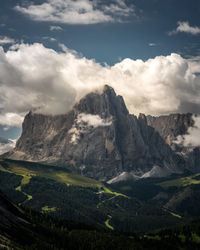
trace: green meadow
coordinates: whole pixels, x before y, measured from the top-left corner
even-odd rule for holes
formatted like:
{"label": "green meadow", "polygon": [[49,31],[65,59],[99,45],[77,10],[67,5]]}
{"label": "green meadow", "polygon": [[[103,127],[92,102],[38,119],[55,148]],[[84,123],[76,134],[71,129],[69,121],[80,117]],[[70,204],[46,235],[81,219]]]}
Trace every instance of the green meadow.
{"label": "green meadow", "polygon": [[187,187],[187,186],[200,184],[200,174],[198,173],[199,174],[195,174],[190,176],[178,178],[171,180],[162,182],[157,184],[158,185],[165,189],[165,188],[174,187]]}

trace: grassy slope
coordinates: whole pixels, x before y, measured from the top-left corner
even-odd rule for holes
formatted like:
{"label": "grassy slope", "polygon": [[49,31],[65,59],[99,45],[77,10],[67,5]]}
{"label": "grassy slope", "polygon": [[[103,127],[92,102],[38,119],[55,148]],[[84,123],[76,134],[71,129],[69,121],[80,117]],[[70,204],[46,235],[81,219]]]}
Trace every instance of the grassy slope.
{"label": "grassy slope", "polygon": [[8,196],[18,203],[34,208],[40,211],[54,215],[60,219],[69,219],[79,221],[90,224],[94,224],[98,226],[123,230],[136,230],[156,228],[165,225],[171,225],[179,223],[179,219],[174,217],[170,213],[151,205],[147,207],[133,197],[131,197],[123,192],[117,191],[109,186],[95,180],[74,174],[69,172],[63,168],[21,161],[0,160],[0,179],[5,187],[3,190]]}
{"label": "grassy slope", "polygon": [[[57,213],[62,214],[65,205],[59,204],[62,203],[72,203],[71,206],[75,207],[74,212],[75,214],[79,213],[78,209],[80,208],[80,218],[84,217],[87,212],[91,209],[90,213],[92,213],[93,206],[98,211],[104,210],[102,220],[102,224],[111,229],[111,226],[107,226],[104,217],[106,218],[109,210],[109,200],[118,197],[122,197],[122,199],[129,199],[129,197],[119,192],[115,192],[100,182],[93,179],[88,178],[72,173],[70,173],[66,170],[62,168],[40,164],[26,162],[1,159],[0,162],[0,172],[4,172],[8,174],[19,176],[21,179],[20,183],[14,189],[26,197],[24,201],[19,203],[33,207],[47,213],[55,214]],[[64,189],[64,193],[60,195],[59,189]],[[78,197],[77,193],[82,193],[82,197]],[[49,195],[54,196],[54,198],[48,198]],[[93,202],[90,202],[89,198],[90,196]],[[83,203],[87,203],[82,208]],[[69,211],[65,213],[74,213]],[[63,202],[62,199],[63,194],[64,196]],[[61,185],[66,185],[66,189],[65,187]],[[74,186],[75,190],[72,190]],[[65,198],[67,194],[68,198]]]}
{"label": "grassy slope", "polygon": [[200,179],[197,178],[200,177],[200,173],[196,174],[190,176],[178,178],[171,180],[166,181],[156,184],[158,185],[162,187],[162,188],[177,187],[186,187],[192,185],[196,185],[200,184]]}
{"label": "grassy slope", "polygon": [[156,204],[163,207],[166,212],[168,211],[170,214],[180,220],[187,220],[192,218],[200,218],[200,173],[195,174],[181,175],[182,176],[175,175],[170,177],[164,178],[155,178],[143,179],[136,182],[123,182],[111,185],[113,188],[118,190],[124,193],[130,197],[135,197],[139,200],[148,204]]}
{"label": "grassy slope", "polygon": [[103,192],[111,194],[115,196],[122,196],[126,198],[128,198],[129,197],[121,193],[114,192],[109,188],[107,187],[102,183],[93,179],[82,176],[72,173],[70,173],[66,170],[62,168],[47,165],[37,164],[19,161],[5,160],[0,160],[0,167],[0,171],[2,171],[15,174],[23,177],[22,181],[20,186],[16,188],[16,190],[21,191],[21,186],[29,183],[31,178],[34,176],[40,177],[53,180],[59,183],[63,183],[67,185],[67,186],[71,185],[89,188],[98,188],[99,192]]}
{"label": "grassy slope", "polygon": [[[104,186],[99,182],[95,180],[91,179],[85,177],[70,173],[64,169],[59,168],[51,166],[41,165],[39,164],[35,165],[32,163],[29,164],[28,162],[23,166],[20,161],[18,162],[19,161],[4,160],[4,166],[0,165],[0,169],[2,171],[4,171],[12,173],[23,176],[24,178],[22,185],[28,184],[29,181],[31,177],[36,176],[51,179],[61,183],[64,183],[69,185],[73,185],[87,187],[98,187],[100,188]],[[5,164],[6,162],[7,166]],[[2,160],[0,163],[1,164]]]}

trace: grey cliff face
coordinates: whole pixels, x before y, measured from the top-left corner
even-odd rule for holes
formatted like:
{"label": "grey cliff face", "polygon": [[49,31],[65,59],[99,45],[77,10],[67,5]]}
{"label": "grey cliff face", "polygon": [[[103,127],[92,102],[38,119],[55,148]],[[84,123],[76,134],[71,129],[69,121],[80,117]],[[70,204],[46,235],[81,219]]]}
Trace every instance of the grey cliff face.
{"label": "grey cliff face", "polygon": [[171,148],[174,152],[180,155],[181,155],[184,160],[185,164],[184,162],[185,169],[187,169],[194,172],[199,172],[200,170],[200,148],[198,147],[193,148],[184,146],[175,142],[177,137],[180,135],[184,135],[187,134],[188,128],[194,126],[193,114],[189,113],[185,114],[173,114],[164,116],[156,117],[150,116],[146,116],[147,121],[148,125],[154,128],[161,136]]}
{"label": "grey cliff face", "polygon": [[151,116],[150,115],[146,117],[148,125],[153,127],[172,148],[174,151],[176,146],[173,142],[177,137],[179,135],[185,135],[187,132],[188,128],[194,125],[194,122],[192,118],[192,114],[190,113],[186,113],[188,114],[172,114],[164,116],[155,117]]}
{"label": "grey cliff face", "polygon": [[148,118],[141,114],[138,119],[135,115],[130,115],[121,96],[117,96],[111,87],[105,86],[102,93],[91,93],[86,96],[68,113],[64,115],[50,116],[32,113],[27,114],[23,123],[23,132],[14,150],[7,155],[13,159],[19,159],[57,164],[69,168],[73,171],[81,173],[86,176],[106,181],[115,177],[124,172],[131,172],[139,176],[151,170],[157,166],[169,173],[181,171],[180,166],[180,156],[174,153],[163,137],[151,126],[148,125]]}

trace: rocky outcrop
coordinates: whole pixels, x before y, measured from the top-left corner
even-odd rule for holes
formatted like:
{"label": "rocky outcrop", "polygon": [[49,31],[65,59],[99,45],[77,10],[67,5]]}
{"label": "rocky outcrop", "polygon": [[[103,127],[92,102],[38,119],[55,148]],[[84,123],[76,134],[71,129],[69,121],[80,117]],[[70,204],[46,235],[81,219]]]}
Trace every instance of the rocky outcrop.
{"label": "rocky outcrop", "polygon": [[164,116],[154,117],[149,115],[147,116],[146,117],[148,125],[154,128],[170,146],[173,150],[178,150],[178,145],[174,142],[176,138],[180,135],[185,135],[187,132],[189,127],[193,126],[195,124],[194,123],[191,112],[186,114],[172,114]]}
{"label": "rocky outcrop", "polygon": [[184,164],[184,168],[189,170],[193,172],[199,172],[200,170],[200,149],[199,147],[195,147],[185,146],[183,144],[177,143],[177,137],[180,136],[187,134],[189,127],[193,127],[194,125],[193,114],[189,113],[185,114],[172,114],[164,116],[155,117],[151,116],[146,116],[147,124],[155,129],[161,136],[171,148],[174,152],[180,155],[183,159],[185,163]]}
{"label": "rocky outcrop", "polygon": [[112,88],[106,85],[101,93],[98,92],[89,94],[82,99],[74,107],[70,112],[64,115],[50,116],[32,113],[27,114],[23,123],[23,131],[15,149],[6,156],[13,159],[19,159],[42,162],[46,162],[63,166],[87,176],[106,181],[118,176],[122,173],[131,171],[134,175],[141,176],[150,171],[157,166],[162,169],[165,169],[165,173],[180,172],[180,157],[172,151],[170,147],[160,135],[153,127],[148,125],[148,120],[145,115],[136,116],[130,115],[121,96],[117,96]]}

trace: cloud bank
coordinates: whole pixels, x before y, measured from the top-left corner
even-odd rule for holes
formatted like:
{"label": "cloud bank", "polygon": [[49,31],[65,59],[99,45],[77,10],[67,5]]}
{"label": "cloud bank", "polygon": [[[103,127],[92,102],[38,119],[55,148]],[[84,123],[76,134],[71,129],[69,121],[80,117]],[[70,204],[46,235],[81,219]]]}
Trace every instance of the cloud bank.
{"label": "cloud bank", "polygon": [[187,33],[192,35],[196,35],[200,34],[200,27],[194,26],[195,27],[191,26],[190,26],[189,22],[185,22],[187,21],[183,22],[179,21],[177,24],[177,28],[174,30],[170,32],[169,31],[169,35],[171,35],[176,34],[181,32],[183,33]]}
{"label": "cloud bank", "polygon": [[23,14],[28,15],[31,19],[36,21],[51,22],[69,24],[92,24],[108,22],[121,22],[124,17],[135,14],[135,9],[134,5],[127,5],[125,0],[114,0],[109,4],[104,4],[103,1],[97,0],[90,1],[90,0],[48,0],[41,4],[35,5],[37,4],[30,4],[24,7],[17,5],[15,9]]}
{"label": "cloud bank", "polygon": [[11,46],[7,53],[0,47],[0,124],[11,126],[20,126],[24,115],[30,110],[38,113],[47,114],[62,114],[68,112],[79,99],[91,91],[102,88],[106,83],[115,89],[116,93],[122,95],[130,112],[135,114],[142,113],[154,115],[168,114],[175,112],[199,112],[200,108],[200,75],[195,73],[200,73],[200,60],[185,59],[177,54],[173,54],[166,56],[158,56],[146,61],[138,60],[134,60],[127,58],[112,66],[107,65],[103,66],[94,60],[88,59],[71,50],[63,46],[63,52],[59,52],[45,47],[42,44],[36,43],[34,44],[20,44]]}

